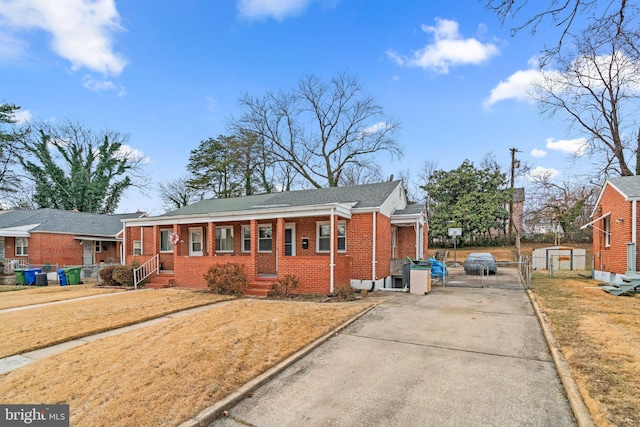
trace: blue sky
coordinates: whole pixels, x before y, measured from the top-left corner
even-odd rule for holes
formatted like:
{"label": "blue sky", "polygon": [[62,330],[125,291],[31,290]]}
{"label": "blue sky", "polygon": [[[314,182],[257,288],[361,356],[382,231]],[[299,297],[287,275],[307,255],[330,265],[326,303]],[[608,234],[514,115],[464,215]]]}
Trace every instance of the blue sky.
{"label": "blue sky", "polygon": [[533,61],[545,43],[553,43],[556,34],[542,27],[535,36],[524,32],[511,39],[508,23],[503,29],[495,16],[483,8],[484,1],[364,0],[193,0],[182,2],[157,1],[67,0],[0,0],[0,102],[14,103],[24,108],[18,119],[54,120],[75,119],[94,129],[108,128],[129,134],[129,145],[148,161],[146,167],[154,186],[145,194],[129,189],[116,212],[143,210],[155,215],[163,212],[155,187],[158,182],[183,176],[190,152],[204,139],[226,133],[229,116],[239,112],[237,99],[244,91],[256,96],[292,87],[306,74],[312,73],[326,79],[343,70],[359,77],[366,91],[382,105],[386,114],[401,121],[400,141],[405,153],[401,159],[378,158],[385,176],[408,169],[414,179],[423,161],[438,161],[438,169],[454,169],[466,158],[478,165],[489,152],[508,170],[511,146],[519,149],[518,158],[539,170],[551,170],[556,179],[570,179],[573,168],[568,155],[579,148],[581,134],[571,134],[562,118],[545,118],[525,96],[529,82],[536,73]]}

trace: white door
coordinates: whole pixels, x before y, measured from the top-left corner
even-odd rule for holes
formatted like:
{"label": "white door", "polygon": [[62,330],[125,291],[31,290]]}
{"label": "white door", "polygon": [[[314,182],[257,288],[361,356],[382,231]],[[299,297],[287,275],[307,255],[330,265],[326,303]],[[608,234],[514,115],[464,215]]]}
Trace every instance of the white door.
{"label": "white door", "polygon": [[285,256],[296,256],[296,250],[295,239],[296,241],[295,232],[295,224],[286,224],[284,229],[285,233],[285,242],[284,240],[285,248]]}
{"label": "white door", "polygon": [[85,265],[92,265],[94,264],[93,255],[93,250],[95,245],[95,241],[85,241],[87,240],[83,241],[84,250],[83,263]]}
{"label": "white door", "polygon": [[203,232],[202,228],[190,228],[189,231],[190,238],[189,239],[189,256],[203,256]]}

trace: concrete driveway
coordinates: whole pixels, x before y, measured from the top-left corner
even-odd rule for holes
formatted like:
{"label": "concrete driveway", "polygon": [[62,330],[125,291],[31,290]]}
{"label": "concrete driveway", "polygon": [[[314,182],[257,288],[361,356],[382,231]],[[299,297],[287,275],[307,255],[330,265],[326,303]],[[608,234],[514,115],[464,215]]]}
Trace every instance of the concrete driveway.
{"label": "concrete driveway", "polygon": [[403,293],[380,305],[285,370],[230,410],[229,417],[216,420],[211,426],[525,426],[572,426],[576,424],[538,322],[526,293],[521,289],[475,289],[435,287],[429,296],[419,296]]}

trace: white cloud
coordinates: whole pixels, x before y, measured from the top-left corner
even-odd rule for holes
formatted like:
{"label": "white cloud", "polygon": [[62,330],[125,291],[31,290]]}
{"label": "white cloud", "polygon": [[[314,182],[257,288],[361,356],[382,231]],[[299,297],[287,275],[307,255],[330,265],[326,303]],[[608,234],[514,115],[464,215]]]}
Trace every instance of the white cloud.
{"label": "white cloud", "polygon": [[528,175],[528,179],[532,181],[543,179],[552,179],[561,173],[557,170],[552,168],[548,168],[537,166],[530,171]]}
{"label": "white cloud", "polygon": [[123,143],[115,154],[115,157],[119,159],[127,159],[133,161],[138,161],[144,164],[150,164],[151,160],[149,157],[145,156],[143,152],[128,145],[124,144]]}
{"label": "white cloud", "polygon": [[539,149],[533,149],[531,152],[532,157],[538,158],[542,158],[546,156],[547,155],[547,151]]}
{"label": "white cloud", "polygon": [[[41,30],[50,34],[53,52],[70,62],[72,71],[84,68],[107,75],[118,76],[127,64],[126,60],[112,49],[113,34],[123,30],[114,0],[19,0],[0,0],[0,22],[5,28],[5,33],[0,39],[17,38],[20,31],[31,30]],[[6,54],[0,47],[0,53]]]}
{"label": "white cloud", "polygon": [[100,91],[118,91],[118,96],[121,97],[126,94],[124,87],[116,85],[113,81],[96,79],[89,75],[85,75],[83,79],[83,86],[91,91],[97,92]]}
{"label": "white cloud", "polygon": [[587,140],[584,138],[579,138],[568,140],[554,140],[554,138],[546,138],[546,147],[550,150],[554,150],[568,153],[573,154],[580,156],[586,153],[587,146]]}
{"label": "white cloud", "polygon": [[387,128],[387,123],[385,122],[380,122],[365,128],[362,132],[362,136],[367,136],[378,132],[382,130],[386,130]]}
{"label": "white cloud", "polygon": [[498,102],[503,100],[514,99],[520,101],[533,101],[529,95],[530,92],[536,79],[539,79],[541,75],[540,71],[533,69],[529,69],[527,70],[521,70],[517,71],[506,79],[502,81],[495,87],[491,90],[490,95],[483,103],[485,108],[489,108]]}
{"label": "white cloud", "polygon": [[483,43],[474,38],[463,38],[459,32],[459,24],[455,21],[445,19],[435,18],[436,26],[423,25],[422,30],[428,34],[433,34],[433,42],[416,52],[410,57],[399,54],[392,50],[387,51],[388,56],[402,66],[417,67],[445,74],[449,73],[449,68],[453,66],[469,64],[477,65],[483,63],[500,52],[497,46],[491,43]]}
{"label": "white cloud", "polygon": [[298,15],[304,11],[312,1],[310,0],[238,0],[237,7],[241,15],[250,19],[258,19],[271,18],[280,21],[287,17]]}

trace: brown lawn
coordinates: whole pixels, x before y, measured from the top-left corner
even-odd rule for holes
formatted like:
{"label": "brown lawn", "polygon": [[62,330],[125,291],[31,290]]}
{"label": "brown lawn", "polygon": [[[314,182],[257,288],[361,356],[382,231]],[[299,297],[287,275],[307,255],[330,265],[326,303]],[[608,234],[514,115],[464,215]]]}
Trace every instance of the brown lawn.
{"label": "brown lawn", "polygon": [[71,425],[96,426],[173,426],[193,416],[274,365],[371,305],[367,300],[350,303],[335,303],[284,302],[240,299],[198,313],[90,343],[33,363],[0,377],[0,401],[6,403],[69,403],[71,413]]}
{"label": "brown lawn", "polygon": [[47,306],[36,307],[18,311],[0,313],[0,343],[0,358],[60,343],[93,334],[140,322],[185,309],[217,302],[229,298],[205,292],[196,292],[186,289],[175,289],[135,291],[78,301],[70,300],[64,303]]}
{"label": "brown lawn", "polygon": [[[10,285],[0,286],[0,310],[10,308],[52,302],[82,297],[117,292],[122,292],[122,290],[116,289],[98,288],[91,284],[82,284],[84,285],[62,286],[45,286],[41,287],[23,286],[14,286]],[[21,292],[1,292],[5,287],[9,290],[19,289]]]}
{"label": "brown lawn", "polygon": [[581,277],[573,272],[551,278],[545,273],[533,273],[532,289],[548,316],[554,333],[595,422],[601,426],[640,426],[640,296],[622,297],[611,296],[597,286],[599,282]]}

